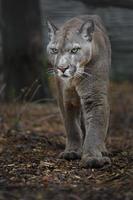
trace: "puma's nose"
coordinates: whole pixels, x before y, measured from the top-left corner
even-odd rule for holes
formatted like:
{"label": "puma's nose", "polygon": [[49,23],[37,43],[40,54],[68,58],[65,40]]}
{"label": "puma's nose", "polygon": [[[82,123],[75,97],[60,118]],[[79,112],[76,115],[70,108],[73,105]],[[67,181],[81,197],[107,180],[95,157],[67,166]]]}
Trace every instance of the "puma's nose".
{"label": "puma's nose", "polygon": [[65,67],[61,66],[56,68],[59,69],[63,74],[69,67],[70,66]]}

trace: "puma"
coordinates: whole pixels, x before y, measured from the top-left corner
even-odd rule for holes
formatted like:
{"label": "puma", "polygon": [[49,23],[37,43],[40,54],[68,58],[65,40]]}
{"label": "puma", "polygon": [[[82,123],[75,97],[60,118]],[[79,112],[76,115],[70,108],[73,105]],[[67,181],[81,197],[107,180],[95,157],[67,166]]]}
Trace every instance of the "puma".
{"label": "puma", "polygon": [[66,149],[60,154],[60,158],[66,159],[68,160],[81,159],[82,166],[86,168],[98,168],[111,163],[105,144],[109,121],[109,112],[110,114],[108,99],[109,70],[111,63],[111,51],[110,42],[100,17],[96,15],[83,15],[71,19],[58,28],[50,21],[47,22],[48,26],[48,30],[49,42],[47,46],[47,53],[49,61],[53,67],[52,70],[55,76],[57,86],[58,102],[66,132]]}

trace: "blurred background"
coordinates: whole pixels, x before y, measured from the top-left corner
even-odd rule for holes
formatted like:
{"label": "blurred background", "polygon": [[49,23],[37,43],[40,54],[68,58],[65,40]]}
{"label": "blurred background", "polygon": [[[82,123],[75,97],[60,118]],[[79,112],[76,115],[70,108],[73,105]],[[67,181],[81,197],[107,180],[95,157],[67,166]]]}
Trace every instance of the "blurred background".
{"label": "blurred background", "polygon": [[[132,174],[133,170],[133,0],[0,0],[0,200],[20,199],[29,200],[50,200],[82,199],[85,200],[113,199],[120,200],[133,200],[132,188],[133,182]],[[70,162],[58,159],[58,155],[65,147],[65,133],[59,110],[57,106],[50,90],[52,78],[48,73],[48,65],[46,53],[46,46],[48,41],[47,34],[46,17],[48,17],[58,26],[74,16],[83,14],[98,14],[102,19],[108,31],[112,47],[112,67],[110,73],[110,80],[109,97],[111,111],[107,144],[108,149],[111,154],[112,166],[96,170],[82,169],[78,161]]]}
{"label": "blurred background", "polygon": [[30,87],[37,88],[32,99],[38,99],[51,96],[48,85],[47,62],[46,52],[47,36],[46,17],[49,17],[55,24],[60,25],[70,18],[82,14],[96,14],[100,15],[108,31],[112,46],[112,67],[110,75],[111,79],[116,82],[133,81],[133,25],[132,21],[133,17],[133,1],[131,0],[116,1],[112,0],[56,0],[22,0],[24,1],[16,0],[0,0],[0,99],[9,101],[15,98],[22,99],[24,95],[26,99],[30,99],[30,92],[26,92]]}

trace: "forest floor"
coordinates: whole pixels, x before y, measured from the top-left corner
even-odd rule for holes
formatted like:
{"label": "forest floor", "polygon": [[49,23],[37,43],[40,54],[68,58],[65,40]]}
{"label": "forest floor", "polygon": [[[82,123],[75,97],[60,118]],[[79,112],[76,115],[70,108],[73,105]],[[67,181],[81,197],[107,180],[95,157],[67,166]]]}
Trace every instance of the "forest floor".
{"label": "forest floor", "polygon": [[112,84],[110,91],[111,115],[109,132],[107,141],[107,145],[111,155],[112,165],[98,169],[85,169],[80,167],[80,161],[66,161],[58,158],[58,154],[64,149],[65,139],[64,131],[57,105],[53,103],[40,104],[32,103],[18,104],[14,103],[10,104],[1,104],[0,107],[0,200],[81,200],[129,200],[133,200],[133,118],[133,109],[132,105],[133,99],[133,88],[131,84],[127,83],[121,84]]}

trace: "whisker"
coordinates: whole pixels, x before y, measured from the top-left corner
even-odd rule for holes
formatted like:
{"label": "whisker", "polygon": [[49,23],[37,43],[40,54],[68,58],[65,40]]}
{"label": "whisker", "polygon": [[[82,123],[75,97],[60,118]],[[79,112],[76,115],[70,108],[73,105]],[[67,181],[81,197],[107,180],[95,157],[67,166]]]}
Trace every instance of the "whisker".
{"label": "whisker", "polygon": [[83,76],[83,75],[87,75],[88,77],[92,77],[92,75],[85,72],[78,72],[79,74]]}
{"label": "whisker", "polygon": [[46,71],[55,71],[53,70],[55,69],[51,68]]}
{"label": "whisker", "polygon": [[[82,77],[88,80],[89,80],[90,76],[91,77],[93,76],[88,74],[89,73],[84,72],[80,73],[82,72],[77,72],[77,75],[80,77]],[[86,75],[87,75],[87,77],[83,76]]]}
{"label": "whisker", "polygon": [[47,74],[51,75],[55,75],[55,71],[54,70],[50,70],[46,72],[48,73]]}
{"label": "whisker", "polygon": [[54,68],[48,68],[47,71],[54,71]]}
{"label": "whisker", "polygon": [[47,73],[54,73],[54,71],[47,71]]}
{"label": "whisker", "polygon": [[54,75],[56,73],[54,72],[46,72],[50,75]]}
{"label": "whisker", "polygon": [[92,74],[88,74],[87,72],[83,72],[83,74],[88,75],[86,76],[92,77]]}

